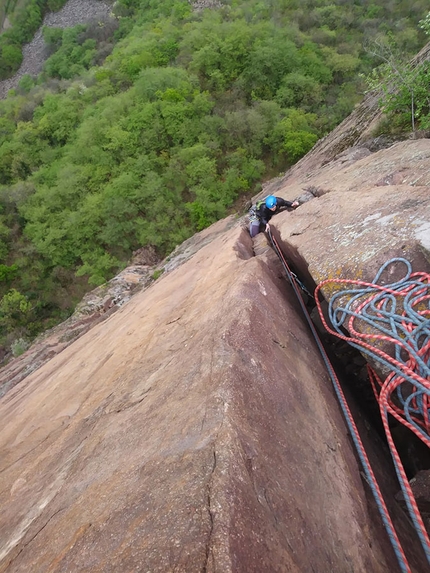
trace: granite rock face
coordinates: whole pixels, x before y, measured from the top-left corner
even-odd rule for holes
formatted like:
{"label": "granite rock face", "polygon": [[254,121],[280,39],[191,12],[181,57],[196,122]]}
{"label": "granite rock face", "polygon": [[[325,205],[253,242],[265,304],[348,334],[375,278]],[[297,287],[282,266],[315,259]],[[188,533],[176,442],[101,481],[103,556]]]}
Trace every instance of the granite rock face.
{"label": "granite rock face", "polygon": [[[161,264],[145,252],[118,277],[86,297],[73,317],[41,338],[26,353],[0,370],[0,421],[0,573],[132,572],[235,573],[394,573],[400,570],[360,467],[321,356],[278,259],[261,233],[252,241],[242,223],[231,216],[183,243]],[[393,256],[409,258],[414,270],[429,270],[430,214],[430,148],[428,138],[397,143],[368,139],[379,113],[375,99],[370,98],[282,178],[270,182],[263,190],[290,199],[301,197],[298,210],[277,215],[271,222],[274,234],[310,291],[319,281],[333,277],[373,279],[381,264]],[[387,451],[356,411],[364,442],[414,573],[428,570],[419,543],[406,518]],[[427,503],[427,473],[421,473],[414,486],[421,503]]]}
{"label": "granite rock face", "polygon": [[[287,175],[278,193],[288,198],[298,196],[302,190],[309,186],[318,192],[316,198],[303,204],[295,212],[277,215],[275,226],[279,229],[281,238],[295,263],[316,284],[325,279],[334,277],[360,279],[372,281],[382,264],[394,257],[403,257],[410,261],[414,271],[429,271],[430,265],[430,147],[428,138],[397,143],[390,148],[371,153],[358,154],[355,149],[316,169],[310,179],[304,174],[295,173],[290,181]],[[399,278],[405,269],[399,268]]]}
{"label": "granite rock face", "polygon": [[8,356],[4,358],[7,363],[0,371],[0,397],[4,395],[17,384],[71,344],[75,340],[90,330],[97,324],[105,320],[120,307],[125,304],[136,294],[154,284],[154,277],[165,272],[169,272],[181,265],[188,260],[200,249],[235,224],[234,216],[227,218],[198,233],[180,245],[163,261],[158,261],[151,249],[140,249],[133,254],[133,258],[130,265],[119,274],[105,284],[87,293],[77,306],[72,316],[62,323],[43,333],[35,340],[27,351],[20,356],[15,358]]}
{"label": "granite rock face", "polygon": [[280,275],[279,261],[269,249],[254,257],[250,238],[238,224],[213,239],[184,264],[159,279],[8,392],[0,402],[2,429],[0,436],[0,571],[41,573],[74,571],[229,572],[315,571],[325,573],[397,571],[396,560],[362,482],[358,465],[324,366],[288,284]]}

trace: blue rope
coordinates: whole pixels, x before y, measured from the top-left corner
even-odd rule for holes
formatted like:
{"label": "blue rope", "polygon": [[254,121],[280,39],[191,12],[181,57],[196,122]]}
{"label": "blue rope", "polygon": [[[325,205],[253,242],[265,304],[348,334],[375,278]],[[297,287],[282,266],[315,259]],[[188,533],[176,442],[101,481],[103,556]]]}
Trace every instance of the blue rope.
{"label": "blue rope", "polygon": [[[403,398],[401,386],[397,387],[397,396],[405,412],[406,417],[418,432],[423,433],[421,427],[411,419],[411,414],[425,416],[423,395],[430,396],[429,389],[407,372],[407,361],[411,356],[418,366],[414,370],[424,379],[430,380],[430,356],[425,360],[418,352],[430,342],[430,318],[426,318],[417,312],[414,307],[417,300],[422,297],[425,290],[430,294],[430,284],[425,284],[411,277],[412,269],[410,262],[402,258],[394,258],[383,264],[372,282],[376,285],[384,272],[393,264],[400,263],[406,265],[406,275],[394,283],[384,284],[384,288],[397,292],[399,296],[379,290],[375,287],[366,287],[343,290],[333,295],[329,302],[328,314],[334,328],[339,334],[344,335],[340,327],[352,317],[369,326],[372,332],[378,331],[398,342],[394,347],[395,362],[390,362],[366,348],[351,341],[350,344],[390,369],[416,387],[415,395],[418,408],[412,407],[412,397]],[[372,299],[357,314],[353,309],[357,301],[361,302],[371,295]],[[404,327],[405,322],[412,327],[410,331]],[[427,301],[427,308],[430,308],[430,301]],[[401,293],[408,289],[406,294]]]}
{"label": "blue rope", "polygon": [[302,297],[289,268],[277,244],[270,231],[268,233],[273,247],[279,258],[283,266],[296,295],[323,359],[330,377],[352,439],[371,490],[389,539],[394,551],[402,573],[410,573],[410,569],[401,546],[378,486],[375,479],[372,469],[365,453],[363,445],[349,408],[339,384],[336,374],[332,366],[304,303]]}
{"label": "blue rope", "polygon": [[[430,353],[424,358],[419,352],[430,343],[430,320],[415,310],[415,306],[422,297],[430,295],[430,284],[419,281],[416,277],[412,277],[412,267],[408,260],[401,258],[394,258],[383,264],[372,282],[377,285],[385,271],[388,271],[391,265],[402,264],[407,268],[403,278],[393,283],[383,284],[384,289],[388,289],[394,293],[382,291],[376,287],[366,286],[342,290],[333,295],[329,303],[328,314],[334,328],[341,336],[345,336],[341,328],[353,317],[363,325],[370,327],[370,332],[379,332],[393,340],[395,361],[387,360],[377,353],[351,340],[349,344],[390,369],[397,376],[413,385],[406,388],[409,395],[405,398],[402,392],[403,381],[396,389],[396,395],[403,411],[405,418],[422,440],[427,443],[430,437],[428,433],[412,416],[428,419],[429,409],[425,404],[424,396],[430,397]],[[411,501],[402,476],[397,458],[390,448],[396,472],[410,516],[413,522],[430,565],[430,547]],[[415,363],[414,372],[429,383],[425,385],[407,370],[411,370],[407,363],[411,357]],[[381,414],[388,425],[388,407],[383,403]],[[363,304],[358,314],[353,308],[371,298],[370,302]],[[420,302],[425,309],[430,309],[430,300]]]}

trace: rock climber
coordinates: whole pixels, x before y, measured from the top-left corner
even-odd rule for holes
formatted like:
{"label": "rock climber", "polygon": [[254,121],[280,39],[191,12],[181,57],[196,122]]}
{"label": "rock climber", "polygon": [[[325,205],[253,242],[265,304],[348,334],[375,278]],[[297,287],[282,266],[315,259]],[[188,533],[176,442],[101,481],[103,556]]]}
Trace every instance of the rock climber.
{"label": "rock climber", "polygon": [[264,199],[257,202],[250,210],[250,221],[249,230],[251,237],[255,237],[258,233],[269,230],[269,222],[273,215],[278,213],[283,210],[290,208],[294,209],[299,206],[299,202],[296,200],[291,202],[282,198],[269,195]]}

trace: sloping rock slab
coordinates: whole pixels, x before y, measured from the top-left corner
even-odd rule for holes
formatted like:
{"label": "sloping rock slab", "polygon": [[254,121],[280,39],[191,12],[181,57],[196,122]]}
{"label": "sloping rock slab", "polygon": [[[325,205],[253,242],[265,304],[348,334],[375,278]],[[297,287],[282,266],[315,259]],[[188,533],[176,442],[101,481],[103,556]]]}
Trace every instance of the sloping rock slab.
{"label": "sloping rock slab", "polygon": [[189,260],[130,301],[19,384],[0,400],[0,505],[0,573],[109,572],[259,573],[288,571],[297,573],[396,572],[398,567],[387,538],[363,488],[357,463],[323,364],[287,286],[268,254],[252,258],[251,238],[237,226],[213,240]]}
{"label": "sloping rock slab", "polygon": [[[381,150],[342,167],[336,160],[328,164],[307,181],[309,186],[326,191],[321,196],[302,205],[292,213],[278,215],[273,221],[280,231],[281,238],[295,264],[301,268],[301,272],[317,284],[323,280],[336,277],[372,281],[382,264],[393,257],[403,257],[411,261],[414,271],[428,271],[430,266],[430,140],[400,142],[387,150]],[[283,189],[285,195],[300,191],[300,187],[295,184]]]}
{"label": "sloping rock slab", "polygon": [[89,331],[97,324],[105,320],[121,306],[129,301],[138,292],[154,283],[153,277],[154,271],[169,272],[178,267],[190,258],[200,249],[226,230],[237,224],[237,220],[230,216],[197,233],[177,247],[167,258],[157,265],[155,255],[146,247],[134,252],[133,263],[115,277],[103,285],[86,294],[83,299],[77,306],[72,316],[64,322],[41,334],[24,354],[9,361],[0,371],[0,397],[4,395],[27,376],[35,371],[78,338]]}

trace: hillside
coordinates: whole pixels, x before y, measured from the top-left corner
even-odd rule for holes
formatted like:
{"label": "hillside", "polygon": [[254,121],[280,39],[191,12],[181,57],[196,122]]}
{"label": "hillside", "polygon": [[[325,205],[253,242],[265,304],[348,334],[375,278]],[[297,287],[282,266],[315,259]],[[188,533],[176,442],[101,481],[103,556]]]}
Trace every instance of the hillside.
{"label": "hillside", "polygon": [[[0,571],[15,572],[77,570],[226,571],[262,573],[277,570],[332,572],[400,570],[354,452],[326,370],[282,267],[262,234],[253,243],[239,221],[230,218],[201,233],[164,263],[165,273],[76,340],[56,348],[55,337],[47,340],[47,362],[8,391],[1,401],[2,505]],[[372,279],[380,265],[396,255],[409,258],[414,270],[430,272],[428,249],[430,221],[428,139],[398,143],[376,152],[363,145],[349,149],[329,161],[324,154],[307,158],[269,188],[290,199],[302,194],[302,205],[293,213],[277,214],[272,227],[289,259],[309,287],[327,277]],[[424,573],[427,564],[419,540],[403,510],[387,449],[368,418],[372,408],[360,411],[351,399],[350,404],[412,572]],[[428,476],[427,453],[411,456],[408,448],[406,460],[415,475]],[[31,368],[35,355],[30,350],[16,361]],[[317,198],[307,197],[304,187],[323,191]],[[328,138],[335,142],[340,136],[340,128]],[[3,384],[6,380],[12,365],[2,371]],[[345,386],[350,401],[355,389]],[[399,266],[392,280],[404,273]]]}
{"label": "hillside", "polygon": [[22,77],[28,75],[35,78],[42,71],[44,62],[50,54],[48,49],[43,39],[42,31],[42,27],[48,27],[63,28],[72,27],[78,24],[84,24],[94,20],[101,21],[108,17],[111,9],[109,5],[99,0],[68,0],[63,8],[56,12],[50,12],[46,14],[42,21],[42,25],[37,31],[32,40],[23,46],[23,60],[18,70],[11,78],[0,80],[0,98],[5,98],[9,90],[17,87]]}
{"label": "hillside", "polygon": [[[45,25],[23,49],[34,58],[42,51],[48,56],[36,78],[24,61],[7,96],[0,104],[0,355],[19,354],[41,333],[69,317],[84,294],[116,276],[142,247],[163,259],[183,241],[244,206],[274,176],[284,173],[351,113],[369,87],[364,78],[379,71],[387,50],[400,70],[408,72],[408,60],[426,43],[426,2],[364,3],[307,0],[301,3],[276,0],[265,5],[256,0],[190,3],[186,0],[119,0],[105,18],[108,4],[98,1],[82,3],[72,0],[60,10],[49,14],[50,5],[57,10],[63,2],[29,0],[26,8],[0,38],[0,68],[44,16]],[[399,100],[390,100],[391,116],[381,128],[390,142],[408,137],[410,122],[408,82],[399,85]],[[428,99],[417,97],[416,127],[423,132],[429,120]],[[415,81],[419,94],[425,94],[427,68],[424,64]],[[100,9],[91,23],[64,28],[65,24],[86,20],[90,10]],[[371,52],[370,46],[382,46],[380,55]]]}
{"label": "hillside", "polygon": [[[193,233],[189,231],[166,256],[152,242],[135,245],[121,271],[93,290],[74,283],[73,265],[54,268],[63,285],[57,299],[87,292],[70,317],[39,335],[27,350],[0,369],[0,573],[130,572],[173,573],[312,573],[426,573],[430,563],[429,309],[430,289],[430,147],[426,129],[410,134],[393,118],[393,132],[381,131],[385,120],[374,92],[291,166],[234,197],[240,209]],[[94,186],[88,195],[77,173],[61,163],[62,186],[53,183],[51,166],[39,168],[27,180],[4,184],[1,196],[21,200],[20,215],[49,219],[47,205],[57,205],[51,212],[83,233],[72,205],[78,194],[87,201],[87,215],[101,214],[105,206]],[[78,158],[95,179],[102,173],[91,161],[94,140],[106,154],[123,153],[117,165],[134,166],[116,123],[114,139],[108,119],[137,113],[131,95],[121,91],[97,100],[105,126],[98,132],[94,109],[80,110],[88,121]],[[243,206],[249,196],[263,197],[269,193],[301,203],[297,209],[276,214],[270,222],[271,232],[251,239]],[[169,146],[170,192],[184,184],[182,167],[191,178],[206,174],[208,154]],[[114,198],[138,199],[147,187],[134,185],[134,176],[116,173],[124,186],[107,184],[105,198],[111,199],[110,223],[124,221],[131,230],[135,221]],[[77,94],[74,81],[42,105],[48,113],[22,127],[27,137],[32,130],[47,129],[63,117],[56,106],[71,94],[93,98],[99,82]],[[31,263],[47,286],[51,285],[36,252],[14,226],[16,245],[35,259]],[[59,235],[46,224],[46,245],[80,249],[70,233]],[[169,97],[145,101],[146,109],[179,112],[177,96],[167,89]],[[195,86],[184,100],[203,112],[208,99]],[[141,45],[132,53],[117,47],[123,62],[135,64]],[[10,226],[18,211],[8,210],[2,220]],[[311,295],[319,284],[320,314]],[[198,25],[191,15],[188,24],[198,36]],[[69,154],[81,133],[64,146]],[[171,228],[181,220],[169,211]],[[146,1],[147,7],[158,11],[160,4]],[[427,61],[428,45],[417,58]],[[214,25],[216,17],[200,15]],[[230,3],[240,13],[243,3]],[[35,193],[25,194],[35,181]],[[34,287],[26,273],[27,288]]]}

